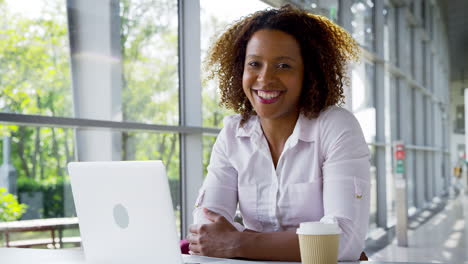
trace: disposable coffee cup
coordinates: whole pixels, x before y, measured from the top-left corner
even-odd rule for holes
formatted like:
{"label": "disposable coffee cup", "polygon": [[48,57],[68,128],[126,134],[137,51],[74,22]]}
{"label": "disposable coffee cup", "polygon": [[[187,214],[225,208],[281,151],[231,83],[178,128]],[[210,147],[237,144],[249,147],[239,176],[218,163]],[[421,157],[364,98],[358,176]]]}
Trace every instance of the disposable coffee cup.
{"label": "disposable coffee cup", "polygon": [[337,223],[306,222],[300,224],[299,229],[298,227],[297,232],[299,239],[300,251],[302,264],[336,264],[338,259],[338,255],[339,239],[341,231]]}

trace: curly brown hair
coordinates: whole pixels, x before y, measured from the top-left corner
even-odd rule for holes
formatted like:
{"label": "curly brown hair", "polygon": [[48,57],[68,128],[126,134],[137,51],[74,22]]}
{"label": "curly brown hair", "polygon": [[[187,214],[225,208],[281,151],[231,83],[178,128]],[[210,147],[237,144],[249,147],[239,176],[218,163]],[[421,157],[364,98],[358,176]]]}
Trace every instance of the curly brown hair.
{"label": "curly brown hair", "polygon": [[311,14],[303,10],[287,5],[277,9],[268,9],[256,12],[233,23],[213,44],[204,63],[208,80],[218,78],[221,97],[220,105],[241,114],[243,124],[255,112],[242,87],[242,79],[246,49],[248,42],[254,33],[262,29],[268,29],[279,30],[292,36],[299,42],[304,65],[304,79],[299,104],[299,111],[309,118],[317,117],[322,110],[332,105],[340,105],[344,103],[343,86],[349,83],[349,79],[346,73],[346,66],[349,61],[358,59],[359,51],[357,43],[345,30],[326,18],[318,15]]}

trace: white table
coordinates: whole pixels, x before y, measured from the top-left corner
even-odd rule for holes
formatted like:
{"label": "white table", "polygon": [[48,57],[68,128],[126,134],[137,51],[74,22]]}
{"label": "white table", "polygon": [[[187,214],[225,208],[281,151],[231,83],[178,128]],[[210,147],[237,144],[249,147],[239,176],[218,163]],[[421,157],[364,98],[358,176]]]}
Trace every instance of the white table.
{"label": "white table", "polygon": [[[49,249],[31,249],[9,248],[0,248],[0,263],[3,264],[76,264],[83,264],[87,263],[85,260],[84,255],[82,250],[68,249],[55,250]],[[203,262],[201,263],[219,264],[223,263],[226,264],[297,264],[301,262],[280,262],[260,261],[230,260],[216,258],[192,256],[188,255],[183,255],[184,262],[197,263]],[[340,262],[340,264],[395,264],[397,263],[402,264],[410,262],[380,262],[366,261],[364,262]],[[165,263],[156,259],[153,264]],[[416,263],[412,262],[411,264],[433,264],[431,263]]]}

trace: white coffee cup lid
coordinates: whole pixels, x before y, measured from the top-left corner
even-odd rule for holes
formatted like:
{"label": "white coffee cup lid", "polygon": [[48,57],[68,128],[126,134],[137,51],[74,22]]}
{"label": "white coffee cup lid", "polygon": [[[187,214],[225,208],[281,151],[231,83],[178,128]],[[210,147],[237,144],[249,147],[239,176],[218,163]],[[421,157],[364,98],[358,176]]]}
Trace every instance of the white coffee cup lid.
{"label": "white coffee cup lid", "polygon": [[308,235],[319,235],[336,234],[340,234],[341,230],[338,224],[336,223],[311,222],[302,222],[296,232],[297,234]]}

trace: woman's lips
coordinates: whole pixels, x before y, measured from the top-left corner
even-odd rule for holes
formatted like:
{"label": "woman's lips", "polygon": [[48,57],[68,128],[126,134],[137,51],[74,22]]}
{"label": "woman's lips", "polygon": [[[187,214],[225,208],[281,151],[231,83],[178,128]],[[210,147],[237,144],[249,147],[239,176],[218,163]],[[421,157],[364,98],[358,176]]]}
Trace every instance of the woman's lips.
{"label": "woman's lips", "polygon": [[282,95],[285,92],[281,91],[273,90],[274,91],[262,90],[254,90],[254,93],[260,102],[261,103],[266,104],[270,104],[274,103],[279,100],[279,99]]}

